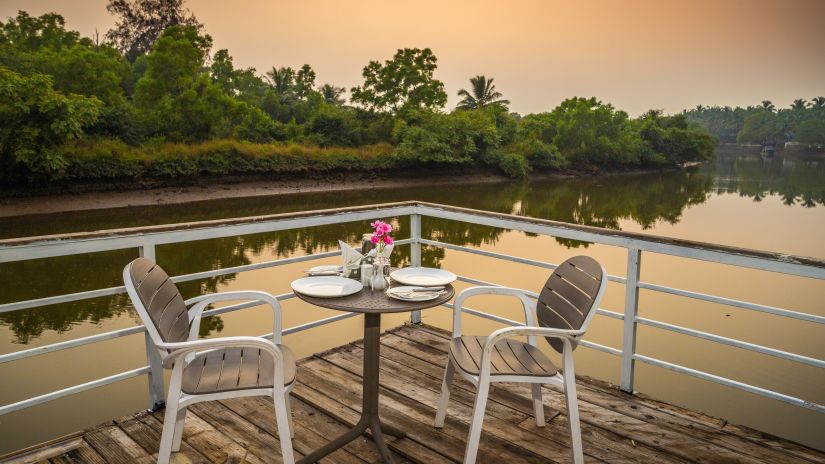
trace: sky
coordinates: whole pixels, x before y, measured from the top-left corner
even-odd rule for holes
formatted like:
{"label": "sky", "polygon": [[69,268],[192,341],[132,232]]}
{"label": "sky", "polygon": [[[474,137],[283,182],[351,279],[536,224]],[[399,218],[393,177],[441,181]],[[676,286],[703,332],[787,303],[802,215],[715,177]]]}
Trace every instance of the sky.
{"label": "sky", "polygon": [[[700,105],[748,106],[768,98],[781,108],[797,98],[810,99],[825,93],[825,0],[621,0],[544,1],[536,0],[421,0],[413,1],[343,0],[188,0],[186,4],[214,39],[214,50],[228,48],[236,67],[255,67],[261,74],[275,66],[299,67],[308,62],[317,72],[316,84],[331,83],[348,89],[362,82],[361,70],[371,60],[387,60],[401,47],[431,48],[439,60],[435,77],[443,81],[449,97],[447,109],[456,106],[458,89],[469,87],[469,78],[479,74],[494,78],[497,89],[511,102],[511,110],[524,114],[551,110],[564,99],[574,96],[594,96],[635,116],[653,108],[673,113]],[[68,27],[86,36],[103,35],[116,21],[105,9],[106,0],[0,0],[0,18],[12,17],[21,9],[36,15],[51,11],[64,15]]]}

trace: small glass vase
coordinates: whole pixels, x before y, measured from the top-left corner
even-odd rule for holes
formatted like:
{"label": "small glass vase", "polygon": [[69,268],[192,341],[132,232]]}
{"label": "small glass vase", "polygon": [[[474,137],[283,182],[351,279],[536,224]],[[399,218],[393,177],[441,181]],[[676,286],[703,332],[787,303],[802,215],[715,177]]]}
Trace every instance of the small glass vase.
{"label": "small glass vase", "polygon": [[390,262],[388,257],[379,256],[374,259],[372,270],[371,289],[373,290],[384,290],[388,288],[389,284]]}

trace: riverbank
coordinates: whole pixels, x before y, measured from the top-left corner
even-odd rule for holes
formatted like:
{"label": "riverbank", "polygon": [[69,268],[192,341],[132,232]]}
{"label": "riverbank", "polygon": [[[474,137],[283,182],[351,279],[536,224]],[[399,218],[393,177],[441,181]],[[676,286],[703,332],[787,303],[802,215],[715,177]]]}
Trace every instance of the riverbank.
{"label": "riverbank", "polygon": [[[5,217],[110,208],[187,203],[197,201],[304,193],[396,188],[418,186],[423,184],[442,187],[455,184],[458,179],[454,176],[403,179],[395,178],[321,179],[305,179],[206,183],[195,185],[101,192],[97,191],[79,193],[0,198],[0,217]],[[509,178],[492,174],[473,174],[460,177],[461,184],[509,182]],[[553,177],[569,177],[558,174]]]}

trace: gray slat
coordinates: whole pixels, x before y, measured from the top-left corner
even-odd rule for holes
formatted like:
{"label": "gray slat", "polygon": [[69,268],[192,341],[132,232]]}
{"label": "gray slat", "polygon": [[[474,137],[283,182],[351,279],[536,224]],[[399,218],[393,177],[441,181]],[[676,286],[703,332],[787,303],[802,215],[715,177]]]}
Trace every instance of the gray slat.
{"label": "gray slat", "polygon": [[[270,354],[259,349],[245,348],[227,348],[198,354],[184,370],[183,376],[182,391],[189,394],[204,394],[216,392],[272,387],[274,379],[274,360]],[[285,386],[294,382],[296,372],[296,361],[294,355],[290,349],[283,345],[279,345],[283,356]]]}
{"label": "gray slat", "polygon": [[[511,375],[550,376],[555,374],[558,370],[552,362],[537,348],[526,343],[510,339],[498,341],[491,353],[491,375]],[[478,375],[480,371],[479,367],[481,359],[481,348],[486,341],[486,337],[465,336],[451,339],[450,352],[460,369],[473,375]]]}
{"label": "gray slat", "polygon": [[149,314],[151,321],[161,337],[166,342],[178,342],[187,340],[189,328],[187,309],[180,293],[165,271],[150,260],[145,258],[137,258],[131,263],[130,276],[134,284],[141,302]]}
{"label": "gray slat", "polygon": [[[595,309],[594,300],[605,276],[598,262],[587,256],[575,256],[560,264],[549,278],[539,295],[536,311],[539,325],[552,328],[577,330],[581,328],[588,315]],[[547,337],[547,341],[560,354],[563,350],[563,343],[559,339]]]}

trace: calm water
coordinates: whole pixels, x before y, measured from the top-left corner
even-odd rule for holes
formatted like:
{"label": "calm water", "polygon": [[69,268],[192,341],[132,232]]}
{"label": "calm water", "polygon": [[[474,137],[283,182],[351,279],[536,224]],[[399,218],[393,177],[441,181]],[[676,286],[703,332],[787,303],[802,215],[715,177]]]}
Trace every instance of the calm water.
{"label": "calm water", "polygon": [[[132,207],[2,219],[0,237],[14,237],[255,215],[415,199],[604,227],[801,255],[825,258],[825,162],[722,157],[696,171],[513,183],[464,185],[231,199],[167,206]],[[824,449],[825,415],[641,364],[637,368],[637,389],[649,395]],[[643,326],[639,327],[638,352],[825,404],[825,371]],[[642,280],[823,315],[825,286],[822,282],[645,253]],[[640,315],[825,360],[822,326],[642,290]],[[157,260],[174,275],[335,249],[339,238],[356,243],[368,224],[349,223],[319,228],[209,240],[158,247]],[[144,365],[143,335],[134,336],[0,365],[0,404],[6,404]],[[147,405],[146,377],[140,377],[0,417],[0,454],[137,411]],[[136,325],[138,321],[123,295],[0,314],[0,354]],[[120,285],[120,270],[137,252],[129,250],[0,265],[0,303]],[[587,253],[602,261],[611,274],[625,274],[625,250],[427,218],[423,222],[423,236],[556,263],[574,254]],[[489,281],[535,289],[547,278],[546,272],[528,266],[496,262],[475,255],[424,248],[423,263]],[[277,293],[285,291],[307,265],[300,264],[180,284],[184,296],[233,289],[261,289]],[[356,318],[286,337],[286,342],[302,357],[361,337],[361,318]],[[265,333],[272,322],[266,309],[250,309],[207,320],[201,334],[215,336]],[[577,352],[577,368],[580,373],[618,382],[619,366],[615,357],[581,347]],[[621,346],[621,322],[597,316],[587,339],[614,347]],[[292,299],[284,304],[286,327],[335,314]],[[507,301],[493,297],[474,301],[472,306],[517,319],[520,310]],[[622,312],[624,291],[621,285],[610,283],[603,307]],[[444,308],[425,311],[423,321],[449,329],[450,313]],[[482,334],[498,328],[494,323],[466,315],[466,331]],[[409,262],[409,247],[399,247],[393,259],[398,266]],[[408,219],[397,219],[398,238],[408,237]],[[404,322],[404,314],[384,319],[387,328]]]}

